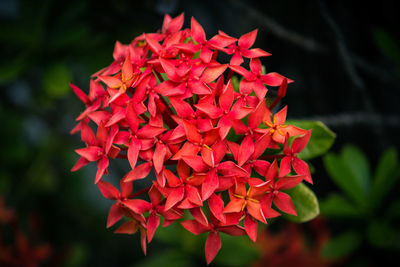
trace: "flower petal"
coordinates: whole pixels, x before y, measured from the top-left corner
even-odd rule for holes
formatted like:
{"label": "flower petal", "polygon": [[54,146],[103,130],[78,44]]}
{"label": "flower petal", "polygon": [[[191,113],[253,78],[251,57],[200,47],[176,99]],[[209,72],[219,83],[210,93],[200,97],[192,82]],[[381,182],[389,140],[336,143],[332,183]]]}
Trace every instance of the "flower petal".
{"label": "flower petal", "polygon": [[246,208],[247,212],[254,218],[261,222],[265,223],[266,225],[266,220],[262,211],[260,203],[256,203],[251,200],[249,201],[248,202]]}
{"label": "flower petal", "polygon": [[160,173],[164,164],[164,162],[167,151],[166,145],[162,143],[158,142],[157,141],[153,157],[153,165],[156,172],[156,173]]}
{"label": "flower petal", "polygon": [[292,164],[293,168],[296,172],[297,174],[302,175],[304,176],[304,180],[312,184],[313,183],[312,180],[309,168],[307,163],[300,159],[296,157],[295,157]]}
{"label": "flower petal", "polygon": [[218,176],[216,170],[212,170],[210,171],[209,171],[202,185],[202,197],[203,201],[209,198],[215,191],[218,188],[219,184]]}
{"label": "flower petal", "polygon": [[141,149],[141,142],[137,139],[133,137],[132,137],[130,142],[129,145],[128,152],[127,154],[130,165],[133,170],[136,166],[137,161],[140,149]]}
{"label": "flower petal", "polygon": [[200,156],[193,156],[185,155],[181,157],[185,162],[188,165],[196,172],[203,172],[207,170],[208,168],[208,167],[204,162]]}
{"label": "flower petal", "polygon": [[283,157],[280,163],[279,176],[279,177],[283,177],[287,175],[287,174],[291,172],[291,167],[292,157],[288,156],[284,156],[286,157]]}
{"label": "flower petal", "polygon": [[257,228],[258,222],[251,217],[252,216],[247,215],[245,218],[244,223],[245,230],[250,239],[254,242],[256,242],[257,238]]}
{"label": "flower petal", "polygon": [[280,190],[286,190],[290,189],[294,187],[301,182],[304,178],[304,176],[302,175],[296,175],[292,176],[289,176],[280,178],[276,181],[275,186],[277,188]]}
{"label": "flower petal", "polygon": [[147,239],[150,243],[153,238],[154,234],[160,223],[160,219],[155,212],[151,212],[148,218],[147,223]]}
{"label": "flower petal", "polygon": [[223,213],[234,213],[242,211],[242,207],[244,203],[245,200],[241,198],[233,198],[227,205],[224,209]]}
{"label": "flower petal", "polygon": [[293,153],[299,153],[304,149],[308,142],[310,138],[312,132],[312,128],[311,130],[307,131],[305,135],[302,136],[295,139],[292,144],[292,149]]}
{"label": "flower petal", "polygon": [[177,187],[182,185],[182,181],[172,173],[173,172],[165,168],[164,173],[165,177],[167,180],[169,187]]}
{"label": "flower petal", "polygon": [[127,200],[123,201],[123,203],[124,205],[135,213],[138,214],[142,214],[145,212],[149,211],[152,207],[150,203],[144,200],[140,199],[130,199],[132,200]]}
{"label": "flower petal", "polygon": [[210,229],[207,227],[195,220],[186,220],[188,221],[184,221],[180,222],[183,227],[190,232],[196,235],[206,232]]}
{"label": "flower petal", "polygon": [[289,214],[297,216],[297,213],[293,203],[289,195],[285,193],[281,192],[277,192],[279,193],[274,197],[273,201],[277,208],[282,211]]}
{"label": "flower petal", "polygon": [[272,72],[262,76],[262,79],[264,83],[270,86],[280,86],[285,79],[287,79],[288,84],[289,83],[294,81],[289,79],[275,72]]}
{"label": "flower petal", "polygon": [[129,221],[121,225],[118,229],[114,231],[114,233],[121,234],[133,234],[137,232],[139,226],[137,221]]}
{"label": "flower petal", "polygon": [[104,181],[101,181],[97,183],[97,185],[98,187],[103,196],[108,199],[115,200],[119,198],[120,194],[119,190],[109,183]]}
{"label": "flower petal", "polygon": [[185,186],[185,192],[188,200],[192,203],[198,206],[202,206],[203,204],[201,197],[197,188],[197,187],[187,184]]}
{"label": "flower petal", "polygon": [[75,152],[81,156],[89,161],[96,161],[101,158],[101,156],[103,153],[103,149],[97,146],[89,146],[87,147],[79,149],[76,149]]}
{"label": "flower petal", "polygon": [[259,58],[254,58],[250,60],[250,66],[251,72],[255,73],[256,74],[261,74],[262,70],[262,67],[261,62]]}
{"label": "flower petal", "polygon": [[191,20],[191,36],[194,40],[195,41],[200,44],[204,43],[206,40],[206,36],[204,30],[200,24],[192,17]]}
{"label": "flower petal", "polygon": [[224,88],[222,93],[219,98],[219,104],[222,109],[227,111],[230,110],[231,107],[234,99],[234,91],[233,86],[231,82],[231,80],[229,80],[227,84]]}
{"label": "flower petal", "polygon": [[79,159],[72,168],[71,171],[73,172],[78,170],[84,166],[85,166],[91,162],[89,161],[85,158],[84,157],[80,157]]}
{"label": "flower petal", "polygon": [[205,248],[205,253],[207,264],[210,264],[215,257],[219,251],[221,247],[221,240],[219,234],[216,232],[210,232],[206,241]]}
{"label": "flower petal", "polygon": [[223,214],[224,208],[224,203],[221,197],[221,195],[212,194],[208,200],[208,202],[210,210],[212,213],[220,222],[225,223],[226,221],[225,215]]}
{"label": "flower petal", "polygon": [[222,115],[222,111],[219,108],[212,104],[208,103],[200,103],[193,106],[197,107],[196,108],[206,114],[209,118],[213,119],[217,119],[218,118]]}
{"label": "flower petal", "polygon": [[167,200],[165,206],[165,211],[169,210],[170,209],[183,199],[184,195],[184,187],[176,187],[171,190],[167,198]]}
{"label": "flower petal", "polygon": [[133,181],[147,177],[151,170],[152,166],[151,162],[146,162],[135,167],[134,169],[127,173],[123,179],[124,182],[129,182]]}
{"label": "flower petal", "polygon": [[255,48],[247,50],[241,52],[242,56],[248,58],[257,58],[262,57],[271,56],[271,54],[259,48]]}
{"label": "flower petal", "polygon": [[121,219],[123,215],[123,211],[121,207],[120,207],[118,203],[116,203],[112,205],[109,212],[107,221],[107,225],[106,227],[108,228],[112,226]]}
{"label": "flower petal", "polygon": [[248,160],[253,153],[255,149],[255,147],[251,135],[247,135],[243,140],[239,148],[238,159],[238,165],[241,166]]}
{"label": "flower petal", "polygon": [[191,215],[195,218],[196,221],[205,226],[208,226],[208,222],[207,218],[204,213],[200,207],[196,207],[191,209],[190,210]]}
{"label": "flower petal", "polygon": [[90,102],[90,100],[88,96],[79,88],[75,85],[71,83],[70,82],[70,86],[79,99],[85,104],[88,105]]}
{"label": "flower petal", "polygon": [[244,169],[235,164],[234,162],[230,161],[224,161],[226,162],[221,162],[218,167],[218,172],[226,176],[249,177],[249,173]]}
{"label": "flower petal", "polygon": [[238,42],[239,46],[243,49],[249,49],[254,43],[257,35],[258,29],[256,29],[252,31],[243,35],[240,37]]}
{"label": "flower petal", "polygon": [[200,78],[203,82],[208,83],[209,83],[216,80],[217,78],[221,76],[224,71],[226,70],[227,66],[228,65],[218,65],[220,66],[207,67],[204,71]]}

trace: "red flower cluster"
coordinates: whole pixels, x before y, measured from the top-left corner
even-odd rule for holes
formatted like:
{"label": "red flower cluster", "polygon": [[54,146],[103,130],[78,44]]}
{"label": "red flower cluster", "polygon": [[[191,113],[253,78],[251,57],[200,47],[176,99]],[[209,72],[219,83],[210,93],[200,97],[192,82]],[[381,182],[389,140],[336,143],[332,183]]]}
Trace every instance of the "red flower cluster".
{"label": "red flower cluster", "polygon": [[[271,55],[260,48],[251,48],[256,39],[257,29],[236,39],[221,32],[208,40],[201,25],[192,17],[190,29],[181,29],[184,19],[183,14],[175,18],[166,15],[161,32],[138,35],[128,46],[116,43],[113,63],[93,75],[88,96],[74,85],[70,86],[87,108],[77,119],[79,123],[71,132],[80,132],[86,147],[75,150],[81,156],[72,171],[77,170],[94,160],[98,166],[95,181],[104,197],[116,201],[109,213],[107,227],[112,226],[124,216],[130,219],[119,227],[115,232],[130,234],[140,230],[142,238],[142,248],[146,254],[146,244],[151,241],[162,217],[164,227],[183,217],[186,209],[194,219],[181,221],[182,226],[194,234],[209,232],[205,248],[207,263],[211,262],[221,247],[220,232],[232,235],[248,235],[253,241],[257,240],[257,222],[266,223],[266,219],[278,216],[281,212],[297,214],[289,195],[281,191],[294,187],[303,180],[312,182],[307,164],[296,156],[308,142],[311,132],[289,125],[285,125],[287,107],[273,115],[270,110],[285,96],[287,84],[292,81],[275,72],[263,74],[260,58]],[[127,158],[132,169],[120,180],[121,191],[101,178],[108,172],[109,159]],[[265,99],[268,90],[266,86],[280,86],[275,100],[268,108]],[[135,181],[155,177],[148,188],[135,192],[132,187]],[[231,56],[229,64],[221,64],[217,59],[220,52]],[[240,85],[234,88],[232,80],[233,75],[239,75]],[[240,66],[248,58],[250,70]],[[297,135],[290,147],[288,139]],[[96,135],[91,127],[97,127]],[[271,208],[273,202],[277,209]]]}

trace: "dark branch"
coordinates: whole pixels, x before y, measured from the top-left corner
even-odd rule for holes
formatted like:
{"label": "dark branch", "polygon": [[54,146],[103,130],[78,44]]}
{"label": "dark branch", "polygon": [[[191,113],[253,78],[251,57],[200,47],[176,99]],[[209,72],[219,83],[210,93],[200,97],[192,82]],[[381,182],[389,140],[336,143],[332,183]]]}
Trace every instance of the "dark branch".
{"label": "dark branch", "polygon": [[273,19],[267,16],[261,12],[247,4],[246,4],[239,0],[229,0],[233,5],[247,13],[248,17],[252,18],[259,24],[276,36],[286,41],[288,41],[308,51],[313,52],[323,52],[328,51],[326,47],[311,38],[302,36],[299,34],[285,28]]}

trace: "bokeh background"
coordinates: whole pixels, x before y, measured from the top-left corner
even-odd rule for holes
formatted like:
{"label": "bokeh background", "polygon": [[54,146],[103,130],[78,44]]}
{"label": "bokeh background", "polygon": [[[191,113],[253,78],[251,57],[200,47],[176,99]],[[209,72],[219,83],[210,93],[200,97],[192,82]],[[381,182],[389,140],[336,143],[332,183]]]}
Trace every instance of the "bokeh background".
{"label": "bokeh background", "polygon": [[[194,16],[203,26],[209,38],[221,30],[236,38],[258,27],[259,32],[255,46],[270,52],[272,56],[262,61],[268,71],[276,71],[296,81],[288,87],[288,94],[282,103],[288,105],[288,118],[294,119],[321,120],[337,135],[330,155],[312,160],[314,183],[312,187],[321,202],[321,216],[309,223],[298,225],[282,220],[274,221],[260,236],[257,245],[244,238],[224,238],[222,250],[210,266],[381,266],[395,260],[400,250],[400,203],[398,178],[400,167],[396,155],[400,146],[400,33],[398,27],[398,12],[393,1],[278,1],[211,0],[195,1],[178,0],[114,1],[49,0],[45,1],[0,0],[0,145],[0,266],[204,266],[204,236],[194,237],[179,226],[158,230],[145,258],[140,248],[139,236],[117,235],[105,228],[108,209],[112,203],[104,199],[93,182],[95,166],[91,165],[75,173],[69,171],[79,157],[73,151],[81,146],[79,137],[68,134],[83,107],[69,87],[69,81],[88,91],[90,75],[112,62],[112,53],[115,42],[129,43],[134,37],[144,32],[153,32],[160,28],[165,13],[175,16],[185,11],[185,27],[190,27],[190,17]],[[352,188],[343,184],[352,174],[368,193],[365,198],[374,205],[363,208],[362,212],[351,201],[360,199],[352,193]]]}

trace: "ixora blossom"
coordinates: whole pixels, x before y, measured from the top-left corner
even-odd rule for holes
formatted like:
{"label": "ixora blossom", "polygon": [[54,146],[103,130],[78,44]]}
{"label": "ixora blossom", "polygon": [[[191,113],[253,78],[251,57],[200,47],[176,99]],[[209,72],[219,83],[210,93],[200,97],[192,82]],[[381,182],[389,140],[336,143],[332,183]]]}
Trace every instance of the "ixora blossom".
{"label": "ixora blossom", "polygon": [[[287,106],[276,112],[271,110],[286,94],[286,89],[291,80],[275,72],[263,73],[260,59],[271,55],[262,49],[252,47],[256,38],[257,30],[245,34],[238,39],[221,32],[208,40],[201,25],[192,17],[190,29],[182,29],[184,18],[183,13],[175,18],[166,15],[161,30],[155,33],[145,33],[137,37],[128,46],[117,42],[113,54],[114,62],[92,76],[88,95],[71,83],[72,89],[86,107],[77,119],[78,124],[71,132],[80,134],[85,147],[75,150],[80,157],[72,170],[76,171],[91,162],[97,162],[97,172],[94,181],[104,197],[114,201],[108,216],[107,227],[111,227],[125,217],[124,221],[115,232],[130,234],[140,231],[143,251],[151,240],[160,224],[164,227],[178,220],[184,228],[196,235],[207,232],[208,236],[205,246],[206,262],[211,263],[221,247],[220,233],[231,235],[248,235],[251,240],[256,241],[258,223],[266,224],[268,219],[285,213],[296,215],[295,207],[289,195],[284,192],[303,181],[312,182],[307,163],[296,157],[308,143],[311,132],[286,124]],[[128,160],[130,167],[125,176],[121,177],[119,190],[103,177],[108,171],[109,164],[116,158]],[[271,105],[267,105],[266,94],[272,87],[278,93]],[[225,63],[218,62],[219,53],[230,55],[230,60]],[[134,189],[139,185],[143,185],[139,191]]]}

